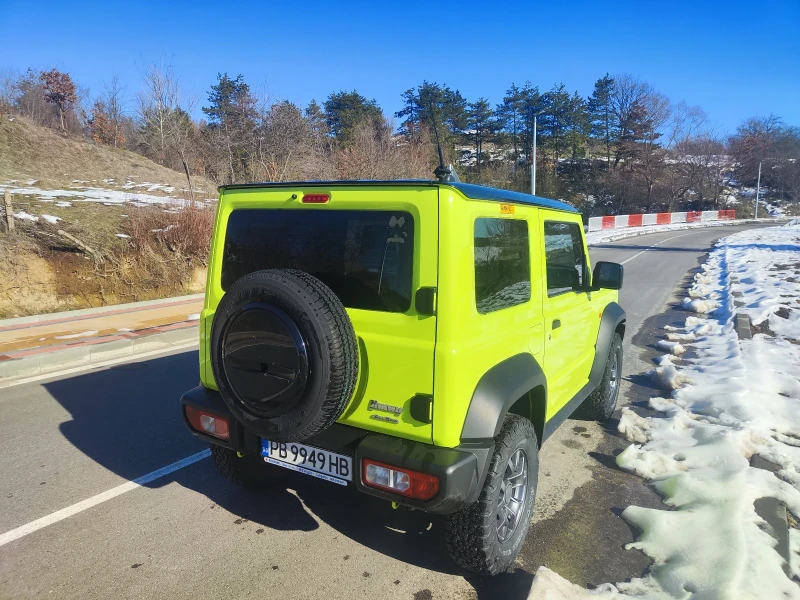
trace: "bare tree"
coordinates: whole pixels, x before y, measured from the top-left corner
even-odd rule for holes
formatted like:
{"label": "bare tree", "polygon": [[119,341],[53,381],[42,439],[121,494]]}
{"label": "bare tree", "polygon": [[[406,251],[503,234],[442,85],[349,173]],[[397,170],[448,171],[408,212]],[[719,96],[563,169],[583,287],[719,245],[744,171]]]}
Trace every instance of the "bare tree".
{"label": "bare tree", "polygon": [[169,144],[169,121],[171,113],[178,105],[178,90],[177,77],[174,73],[171,66],[162,67],[150,64],[144,76],[144,89],[139,96],[139,115],[143,125],[144,143],[150,149],[161,164],[166,164]]}
{"label": "bare tree", "polygon": [[418,139],[410,140],[406,138],[392,135],[393,128],[390,122],[384,121],[382,125],[366,121],[356,127],[353,137],[354,143],[348,147],[338,149],[333,153],[339,179],[395,179],[428,178],[431,172],[431,148],[430,139],[425,133],[425,129],[420,129]]}
{"label": "bare tree", "polygon": [[[192,202],[194,202],[194,194],[191,175],[190,160],[194,150],[197,131],[190,115],[194,102],[183,97],[180,90],[179,79],[170,65],[164,66],[150,65],[145,73],[144,80],[145,88],[138,98],[139,104],[138,112],[142,123],[141,132],[143,143],[161,164],[172,167],[177,159],[187,179],[188,188]],[[112,92],[120,107],[121,90],[117,86],[114,77],[108,93]],[[121,109],[118,114],[120,125],[122,125]]]}
{"label": "bare tree", "polygon": [[112,131],[113,143],[115,147],[124,143],[125,138],[123,133],[125,113],[125,88],[120,85],[118,76],[114,75],[108,84],[104,86],[102,97],[102,101],[105,106],[105,113]]}

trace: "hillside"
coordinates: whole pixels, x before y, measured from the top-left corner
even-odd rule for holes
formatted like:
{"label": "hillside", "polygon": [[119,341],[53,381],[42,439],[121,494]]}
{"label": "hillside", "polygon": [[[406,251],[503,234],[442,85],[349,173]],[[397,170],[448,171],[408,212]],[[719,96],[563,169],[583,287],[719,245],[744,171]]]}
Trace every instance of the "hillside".
{"label": "hillside", "polygon": [[213,220],[216,191],[213,182],[193,177],[196,205],[190,205],[185,176],[132,152],[61,135],[18,117],[0,118],[0,193],[10,190],[15,226],[13,233],[8,230],[0,201],[0,280],[5,284],[0,291],[0,318],[157,298],[203,291],[207,248]]}
{"label": "hillside", "polygon": [[[143,182],[154,182],[180,190],[188,186],[183,174],[157,164],[143,156],[129,151],[93,143],[79,138],[65,137],[50,129],[39,126],[21,117],[0,118],[0,184],[14,179],[18,182],[37,181],[37,186],[47,189],[65,188],[76,182],[101,182],[111,180],[122,183],[132,180]],[[214,183],[198,177],[194,186],[210,196],[215,196]]]}

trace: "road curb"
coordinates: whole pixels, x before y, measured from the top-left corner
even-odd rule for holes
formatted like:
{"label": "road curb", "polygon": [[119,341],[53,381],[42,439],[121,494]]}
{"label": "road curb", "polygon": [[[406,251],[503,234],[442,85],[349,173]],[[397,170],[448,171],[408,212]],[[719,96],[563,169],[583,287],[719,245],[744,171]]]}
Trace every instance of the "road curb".
{"label": "road curb", "polygon": [[734,315],[734,328],[739,339],[751,339],[752,337],[751,323],[748,315],[744,313],[738,313]]}
{"label": "road curb", "polygon": [[160,350],[169,350],[172,346],[193,341],[197,341],[199,337],[197,323],[193,322],[183,327],[166,331],[155,331],[121,339],[117,338],[109,341],[96,340],[91,343],[77,343],[71,347],[0,361],[0,383],[6,383],[19,378],[41,375],[69,368],[87,366],[109,360],[127,356],[133,359],[139,354],[149,353]]}
{"label": "road curb", "polygon": [[112,305],[100,307],[20,317],[0,320],[0,330],[16,328],[17,326],[51,322],[81,320],[91,317],[119,313],[133,312],[163,306],[200,301],[204,300],[204,293],[191,295],[174,297],[131,303]]}

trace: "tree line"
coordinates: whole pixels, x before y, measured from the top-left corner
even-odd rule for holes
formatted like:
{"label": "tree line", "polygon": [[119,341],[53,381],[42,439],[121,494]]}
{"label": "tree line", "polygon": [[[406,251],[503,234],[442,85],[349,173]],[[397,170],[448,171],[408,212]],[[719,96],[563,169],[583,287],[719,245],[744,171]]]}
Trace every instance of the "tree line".
{"label": "tree line", "polygon": [[389,119],[377,103],[355,90],[330,93],[324,101],[301,106],[287,100],[269,100],[258,95],[241,75],[219,74],[199,107],[202,119],[193,119],[198,103],[186,96],[172,67],[152,65],[144,73],[141,89],[133,101],[115,77],[93,98],[66,73],[55,70],[8,75],[0,79],[0,112],[14,112],[69,135],[83,135],[98,143],[134,150],[161,164],[183,172],[192,191],[194,176],[201,175],[221,184],[263,180],[429,178],[436,161],[435,140],[440,140],[446,161],[453,163],[462,180],[529,192],[534,139],[537,147],[537,193],[575,203],[586,216],[638,212],[715,209],[727,206],[732,188],[753,186],[762,163],[762,186],[777,200],[800,201],[800,129],[786,125],[775,115],[745,120],[731,136],[715,131],[703,109],[673,102],[645,82],[631,75],[600,76],[587,98],[559,83],[545,91],[529,82],[509,85],[500,103],[493,106],[485,96],[472,101],[445,84],[426,81],[401,93],[402,108]]}

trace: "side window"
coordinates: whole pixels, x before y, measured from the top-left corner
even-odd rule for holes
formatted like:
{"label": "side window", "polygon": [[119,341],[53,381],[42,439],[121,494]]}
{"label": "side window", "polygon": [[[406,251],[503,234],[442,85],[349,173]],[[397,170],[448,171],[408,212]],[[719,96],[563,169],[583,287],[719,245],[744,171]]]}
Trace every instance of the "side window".
{"label": "side window", "polygon": [[527,302],[531,299],[528,221],[496,218],[479,218],[475,221],[474,244],[475,280],[476,286],[475,295],[478,313],[485,314]]}
{"label": "side window", "polygon": [[583,247],[580,225],[573,223],[546,221],[544,226],[547,286],[548,296],[554,296],[569,291],[581,291],[584,287],[584,280],[586,273],[586,262]]}

